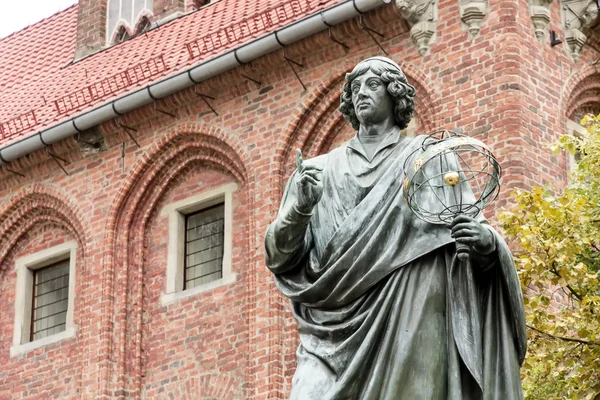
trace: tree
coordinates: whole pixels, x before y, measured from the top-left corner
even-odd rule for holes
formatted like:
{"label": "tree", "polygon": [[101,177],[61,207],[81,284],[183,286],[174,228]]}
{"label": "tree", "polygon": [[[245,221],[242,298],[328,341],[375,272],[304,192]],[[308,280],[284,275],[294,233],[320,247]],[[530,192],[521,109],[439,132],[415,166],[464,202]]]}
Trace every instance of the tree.
{"label": "tree", "polygon": [[578,137],[567,135],[551,146],[555,152],[565,150],[580,157],[567,186],[561,190],[550,187],[534,187],[530,190],[519,190],[513,193],[516,204],[515,209],[500,212],[499,219],[506,233],[516,246],[515,259],[524,294],[529,332],[528,353],[522,372],[524,392],[527,399],[600,399],[600,286],[599,281],[600,259],[600,116],[586,116],[582,122],[588,132]]}

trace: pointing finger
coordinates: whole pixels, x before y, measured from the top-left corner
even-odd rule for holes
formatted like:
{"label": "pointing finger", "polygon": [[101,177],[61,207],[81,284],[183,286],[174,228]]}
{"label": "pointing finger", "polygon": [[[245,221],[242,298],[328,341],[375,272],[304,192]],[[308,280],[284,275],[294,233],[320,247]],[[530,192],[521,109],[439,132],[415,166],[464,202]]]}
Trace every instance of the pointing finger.
{"label": "pointing finger", "polygon": [[304,168],[302,154],[300,149],[296,149],[296,159],[297,169],[301,172],[302,172]]}

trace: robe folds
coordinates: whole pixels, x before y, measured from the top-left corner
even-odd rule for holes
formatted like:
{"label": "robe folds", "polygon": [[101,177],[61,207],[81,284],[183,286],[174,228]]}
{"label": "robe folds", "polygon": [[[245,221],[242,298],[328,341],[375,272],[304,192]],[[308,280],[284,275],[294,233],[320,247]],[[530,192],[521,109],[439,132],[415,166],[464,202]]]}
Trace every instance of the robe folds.
{"label": "robe folds", "polygon": [[455,255],[455,244],[446,226],[430,224],[418,219],[405,203],[402,191],[404,162],[422,142],[421,137],[412,139],[401,136],[396,128],[383,139],[370,161],[357,137],[327,154],[304,162],[323,167],[323,195],[310,216],[295,209],[297,192],[295,172],[288,182],[277,219],[268,229],[265,241],[267,266],[274,274],[276,285],[290,301],[300,336],[297,369],[292,382],[291,399],[304,400],[403,400],[502,400],[523,399],[519,371],[526,352],[525,321],[521,291],[511,253],[502,238],[491,228],[496,240],[496,250],[488,256],[472,254],[469,261],[461,263]]}

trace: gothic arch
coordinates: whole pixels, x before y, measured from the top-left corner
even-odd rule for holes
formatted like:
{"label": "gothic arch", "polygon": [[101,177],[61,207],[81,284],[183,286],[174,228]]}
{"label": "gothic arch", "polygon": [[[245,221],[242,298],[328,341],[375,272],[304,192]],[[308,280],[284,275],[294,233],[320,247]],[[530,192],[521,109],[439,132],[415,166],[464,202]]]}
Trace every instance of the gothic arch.
{"label": "gothic arch", "polygon": [[573,117],[574,113],[579,109],[591,105],[596,106],[592,108],[600,108],[598,97],[600,90],[600,65],[588,66],[579,71],[570,78],[565,85],[562,92],[561,108],[560,109],[564,125],[568,119]]}
{"label": "gothic arch", "polygon": [[36,225],[49,222],[61,227],[76,239],[83,254],[85,254],[86,237],[90,234],[82,221],[81,213],[77,205],[60,191],[52,187],[37,185],[33,185],[15,194],[0,210],[0,231],[2,235],[0,239],[0,266],[4,266],[5,260],[9,259],[20,239]]}
{"label": "gothic arch", "polygon": [[[143,292],[141,283],[144,272],[145,245],[147,226],[155,206],[178,176],[192,166],[209,165],[232,176],[246,192],[247,207],[252,210],[250,194],[254,176],[247,168],[251,160],[243,150],[240,143],[220,129],[197,123],[193,124],[182,124],[160,138],[140,159],[132,169],[128,178],[113,204],[109,214],[106,230],[107,234],[107,252],[103,261],[105,296],[112,299],[111,310],[107,315],[114,314],[114,329],[107,320],[105,334],[114,336],[119,348],[115,349],[116,363],[107,373],[116,375],[103,378],[104,385],[116,379],[118,389],[124,390],[137,399],[140,395],[141,385]],[[111,392],[114,388],[105,387],[104,391]],[[251,232],[253,227],[249,219],[248,225]],[[127,305],[137,305],[128,311]],[[248,235],[248,242],[254,236]]]}
{"label": "gothic arch", "polygon": [[[339,104],[339,98],[343,85],[345,73],[351,70],[359,60],[350,60],[331,71],[325,79],[321,81],[294,113],[292,119],[284,133],[284,144],[277,157],[279,163],[278,170],[274,172],[280,175],[280,191],[284,190],[285,180],[289,174],[289,167],[293,168],[293,163],[295,156],[294,149],[300,148],[306,158],[314,157],[326,147],[346,123],[338,110]],[[415,100],[416,115],[424,132],[434,131],[439,124],[438,118],[440,106],[439,95],[433,86],[428,83],[426,77],[411,64],[404,62],[398,62],[411,85],[415,86],[417,93]]]}
{"label": "gothic arch", "polygon": [[574,114],[581,108],[592,107],[590,108],[600,109],[598,106],[600,102],[600,75],[591,75],[583,80],[576,86],[571,94],[570,102],[566,111],[565,116],[569,119],[573,118]]}

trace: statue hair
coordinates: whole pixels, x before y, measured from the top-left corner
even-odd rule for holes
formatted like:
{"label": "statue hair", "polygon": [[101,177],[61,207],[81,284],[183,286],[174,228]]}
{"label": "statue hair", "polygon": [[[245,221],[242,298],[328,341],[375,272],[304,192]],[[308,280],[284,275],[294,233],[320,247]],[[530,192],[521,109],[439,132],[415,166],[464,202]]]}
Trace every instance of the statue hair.
{"label": "statue hair", "polygon": [[405,129],[412,118],[415,109],[414,102],[414,97],[416,94],[416,90],[413,86],[409,84],[404,74],[392,64],[382,61],[374,59],[361,62],[355,66],[352,72],[346,74],[344,87],[340,97],[341,103],[339,108],[344,118],[349,121],[354,129],[358,131],[360,124],[356,116],[352,100],[351,83],[354,79],[370,70],[381,78],[381,80],[387,84],[387,90],[395,102],[394,113],[395,124],[401,129]]}

